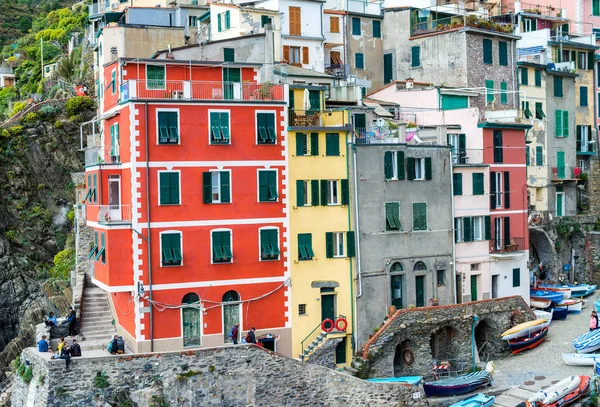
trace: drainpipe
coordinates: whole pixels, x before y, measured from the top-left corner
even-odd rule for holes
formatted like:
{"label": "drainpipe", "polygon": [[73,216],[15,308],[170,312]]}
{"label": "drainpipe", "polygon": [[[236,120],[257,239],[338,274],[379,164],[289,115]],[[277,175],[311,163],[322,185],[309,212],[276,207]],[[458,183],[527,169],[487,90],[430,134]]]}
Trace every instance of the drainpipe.
{"label": "drainpipe", "polygon": [[[356,254],[356,269],[358,284],[358,293],[355,298],[356,300],[362,296],[362,285],[361,262],[360,238],[359,217],[359,210],[357,190],[357,170],[356,147],[352,142],[353,168],[354,175],[353,188],[353,195],[355,206],[355,227],[354,225],[357,249]],[[358,336],[355,334],[355,345],[358,350]],[[355,322],[356,329],[354,332],[358,333],[358,318]],[[354,308],[356,308],[356,301],[354,301]]]}
{"label": "drainpipe", "polygon": [[[452,248],[453,263],[452,272],[452,282],[454,299],[454,303],[457,304],[457,292],[456,277],[457,273],[456,260],[456,245],[454,237],[454,224],[455,214],[454,199],[453,182],[450,182],[451,190],[451,204],[452,216],[451,214],[452,223],[451,228],[452,232],[451,236]],[[450,172],[453,177],[453,167],[452,150],[450,150],[449,154]]]}
{"label": "drainpipe", "polygon": [[513,87],[512,92],[513,105],[515,109],[519,109],[518,108],[515,98],[515,74],[516,70],[514,54],[515,54],[514,49],[515,44],[512,40],[511,43],[511,52],[512,68],[511,72],[512,76],[512,83]]}
{"label": "drainpipe", "polygon": [[[354,302],[353,275],[353,262],[350,258],[349,265],[350,298],[351,313],[352,331],[352,339],[353,351],[358,348],[354,344],[354,338],[356,338],[355,329],[354,331],[355,323],[355,307]],[[348,132],[346,132],[346,138],[345,142],[346,146],[346,176],[349,180],[349,160],[348,156],[349,152],[348,143]],[[351,230],[351,206],[349,201],[348,204],[347,215],[348,225],[348,229]],[[359,250],[355,248],[355,254],[358,255]],[[355,245],[356,243],[356,231],[355,233]],[[348,116],[350,116],[349,109],[348,111]]]}
{"label": "drainpipe", "polygon": [[472,328],[471,336],[472,342],[472,369],[474,373],[476,370],[476,355],[477,349],[476,351],[475,336],[475,327],[479,320],[478,314],[477,316],[476,313],[473,317]]}
{"label": "drainpipe", "polygon": [[145,106],[145,144],[146,164],[146,195],[147,217],[147,243],[148,251],[147,249],[148,267],[148,290],[150,302],[149,305],[149,314],[150,318],[149,325],[151,352],[154,352],[153,333],[153,306],[152,301],[153,297],[152,286],[152,269],[151,246],[151,215],[150,202],[149,179],[149,163],[150,159],[149,154],[149,139],[147,122],[148,124],[148,104],[146,101]]}

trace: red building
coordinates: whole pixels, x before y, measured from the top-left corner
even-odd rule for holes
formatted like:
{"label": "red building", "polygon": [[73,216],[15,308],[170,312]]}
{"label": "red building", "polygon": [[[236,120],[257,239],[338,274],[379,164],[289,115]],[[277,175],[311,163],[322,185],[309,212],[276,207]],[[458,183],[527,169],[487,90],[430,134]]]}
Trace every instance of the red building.
{"label": "red building", "polygon": [[492,281],[492,298],[514,295],[521,295],[528,303],[529,299],[529,271],[528,267],[529,251],[528,213],[526,167],[526,130],[532,126],[512,123],[483,122],[478,125],[483,130],[484,154],[484,163],[490,166],[490,204],[491,226],[490,254]]}
{"label": "red building", "polygon": [[275,339],[266,339],[264,345],[284,354],[291,354],[289,311],[288,215],[286,209],[287,190],[286,175],[286,92],[283,85],[256,83],[260,66],[248,64],[159,60],[120,59],[104,66],[103,110],[100,118],[103,137],[98,152],[98,162],[86,167],[87,189],[86,208],[87,224],[94,229],[95,242],[89,256],[95,260],[93,283],[108,292],[120,331],[133,351],[162,351],[194,346],[217,346],[231,341],[227,334],[238,321],[242,332],[255,326],[257,337],[270,333]]}

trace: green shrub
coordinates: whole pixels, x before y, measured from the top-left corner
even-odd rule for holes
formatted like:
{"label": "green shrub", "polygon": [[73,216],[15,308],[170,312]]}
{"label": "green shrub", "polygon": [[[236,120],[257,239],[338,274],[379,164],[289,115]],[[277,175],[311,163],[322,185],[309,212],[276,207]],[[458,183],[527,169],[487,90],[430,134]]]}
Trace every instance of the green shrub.
{"label": "green shrub", "polygon": [[22,378],[26,370],[26,367],[24,363],[20,363],[17,369],[17,374]]}
{"label": "green shrub", "polygon": [[52,105],[48,104],[43,106],[39,109],[39,115],[43,116],[46,120],[50,119],[60,112],[60,109]]}
{"label": "green shrub", "polygon": [[68,116],[73,116],[78,115],[84,112],[93,108],[95,104],[93,99],[85,96],[75,96],[66,101],[66,112]]}
{"label": "green shrub", "polygon": [[22,122],[28,124],[32,124],[38,121],[39,118],[38,117],[37,113],[33,112],[29,112],[25,117],[26,118],[21,119]]}
{"label": "green shrub", "polygon": [[94,378],[94,387],[101,389],[102,389],[106,388],[110,386],[110,384],[106,375],[102,372],[97,372],[95,377]]}
{"label": "green shrub", "polygon": [[56,120],[55,124],[54,122],[54,127],[57,129],[62,129],[64,126],[63,122],[60,120]]}
{"label": "green shrub", "polygon": [[21,102],[21,101],[19,102],[15,102],[13,106],[13,110],[11,114],[11,116],[13,116],[21,111],[27,106],[26,102]]}
{"label": "green shrub", "polygon": [[54,267],[50,271],[50,275],[55,278],[66,280],[66,279],[70,278],[71,271],[75,265],[75,252],[71,246],[70,248],[68,244],[65,249],[57,253],[54,258]]}
{"label": "green shrub", "polygon": [[18,126],[13,126],[10,128],[8,130],[10,136],[17,136],[23,133],[23,126],[17,125]]}
{"label": "green shrub", "polygon": [[15,230],[14,229],[10,229],[12,230],[9,230],[4,233],[6,238],[10,241],[15,242],[17,239],[17,234]]}
{"label": "green shrub", "polygon": [[169,407],[169,404],[165,396],[159,395],[152,395],[151,397],[150,404],[149,402],[150,407]]}
{"label": "green shrub", "polygon": [[12,362],[13,368],[16,369],[18,368],[21,363],[21,361],[20,356],[17,356]]}
{"label": "green shrub", "polygon": [[38,381],[39,385],[43,385],[45,382],[45,375],[41,375],[38,377]]}
{"label": "green shrub", "polygon": [[7,138],[10,137],[10,134],[8,130],[6,129],[2,129],[1,133],[0,131],[0,136]]}
{"label": "green shrub", "polygon": [[22,377],[23,381],[27,384],[29,384],[33,378],[33,370],[32,366],[30,366],[25,369],[25,370]]}
{"label": "green shrub", "polygon": [[73,221],[74,219],[74,211],[73,209],[69,211],[66,216],[69,221]]}

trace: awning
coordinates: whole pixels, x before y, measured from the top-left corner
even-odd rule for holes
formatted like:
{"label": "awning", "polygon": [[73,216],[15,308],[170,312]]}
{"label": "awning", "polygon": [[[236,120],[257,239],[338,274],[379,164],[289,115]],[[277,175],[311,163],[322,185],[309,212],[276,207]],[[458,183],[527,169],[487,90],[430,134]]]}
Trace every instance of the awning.
{"label": "awning", "polygon": [[325,49],[329,49],[343,46],[345,44],[341,43],[336,43],[328,42],[324,42],[324,47]]}
{"label": "awning", "polygon": [[107,11],[109,12],[105,12],[104,17],[103,17],[106,24],[116,22],[124,15],[124,12],[115,12]]}
{"label": "awning", "polygon": [[363,104],[368,107],[373,108],[376,115],[382,117],[388,117],[392,118],[395,116],[392,114],[377,103],[373,102],[368,102],[363,100]]}
{"label": "awning", "polygon": [[205,12],[205,13],[198,17],[197,21],[201,21],[200,22],[207,20],[209,17],[210,19],[210,11],[211,10]]}

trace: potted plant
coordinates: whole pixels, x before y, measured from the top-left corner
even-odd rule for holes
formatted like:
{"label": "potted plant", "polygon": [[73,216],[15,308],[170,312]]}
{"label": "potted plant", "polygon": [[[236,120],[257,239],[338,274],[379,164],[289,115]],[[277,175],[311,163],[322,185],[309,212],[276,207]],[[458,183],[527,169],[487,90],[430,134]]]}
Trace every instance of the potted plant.
{"label": "potted plant", "polygon": [[271,92],[273,87],[273,85],[271,82],[267,82],[262,84],[260,90],[261,100],[271,100],[272,98]]}

